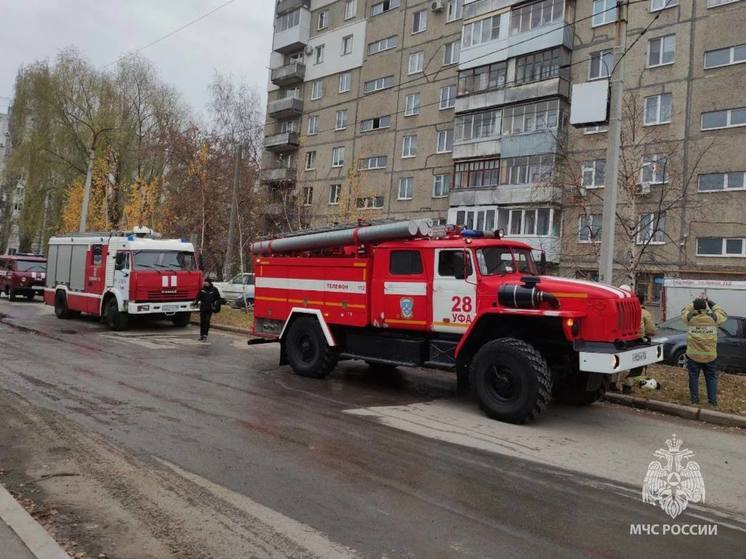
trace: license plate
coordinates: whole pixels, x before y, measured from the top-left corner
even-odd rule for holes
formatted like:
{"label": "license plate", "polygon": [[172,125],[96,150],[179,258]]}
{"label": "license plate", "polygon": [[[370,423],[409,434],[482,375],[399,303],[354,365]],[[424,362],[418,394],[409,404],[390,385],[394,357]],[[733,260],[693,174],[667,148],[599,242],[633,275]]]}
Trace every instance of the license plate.
{"label": "license plate", "polygon": [[164,304],[162,308],[163,312],[175,312],[179,310],[179,305],[171,304]]}

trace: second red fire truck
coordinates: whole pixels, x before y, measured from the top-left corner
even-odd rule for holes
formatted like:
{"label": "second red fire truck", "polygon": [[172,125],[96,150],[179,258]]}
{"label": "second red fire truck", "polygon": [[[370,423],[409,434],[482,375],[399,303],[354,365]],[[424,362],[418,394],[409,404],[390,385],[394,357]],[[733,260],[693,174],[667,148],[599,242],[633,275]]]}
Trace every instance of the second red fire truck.
{"label": "second red fire truck", "polygon": [[145,228],[125,233],[91,233],[52,237],[49,241],[46,287],[44,291],[45,303],[53,306],[57,317],[65,319],[83,313],[101,317],[114,331],[127,328],[128,318],[133,315],[147,315],[170,318],[176,326],[186,326],[190,321],[192,306],[202,284],[202,274],[198,267],[192,244],[184,240],[156,238]]}
{"label": "second red fire truck", "polygon": [[340,359],[361,359],[374,366],[416,366],[457,371],[460,389],[470,386],[488,417],[519,424],[536,418],[554,397],[573,404],[587,404],[599,399],[608,384],[622,379],[630,369],[661,361],[662,347],[640,339],[640,303],[633,294],[604,284],[540,275],[529,245],[476,231],[463,231],[455,226],[434,231],[428,221],[418,220],[319,232],[254,243],[251,248],[255,257],[255,336],[281,341],[281,364],[289,364],[298,375],[321,378],[329,374]]}

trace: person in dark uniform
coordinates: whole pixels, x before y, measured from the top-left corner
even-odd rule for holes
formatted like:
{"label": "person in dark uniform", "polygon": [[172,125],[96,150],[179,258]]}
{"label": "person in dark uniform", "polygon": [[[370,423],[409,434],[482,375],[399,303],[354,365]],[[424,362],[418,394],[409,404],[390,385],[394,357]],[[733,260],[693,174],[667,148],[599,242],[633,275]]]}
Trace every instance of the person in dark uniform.
{"label": "person in dark uniform", "polygon": [[218,289],[214,287],[211,279],[207,277],[203,281],[203,286],[194,302],[200,306],[200,336],[199,340],[203,341],[207,340],[212,313],[219,309],[221,302],[221,297]]}

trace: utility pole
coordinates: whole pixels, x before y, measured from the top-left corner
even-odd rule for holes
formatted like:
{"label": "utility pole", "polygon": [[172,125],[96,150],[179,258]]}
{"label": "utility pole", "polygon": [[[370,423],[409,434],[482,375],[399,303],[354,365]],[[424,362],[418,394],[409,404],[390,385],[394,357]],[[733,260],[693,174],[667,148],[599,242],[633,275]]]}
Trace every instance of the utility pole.
{"label": "utility pole", "polygon": [[230,273],[231,267],[232,251],[235,225],[237,209],[237,195],[240,178],[240,167],[242,156],[242,145],[239,141],[235,161],[234,178],[231,197],[231,202],[227,243],[223,272],[223,279],[227,280]]}
{"label": "utility pole", "polygon": [[613,271],[615,247],[615,231],[618,190],[619,163],[621,146],[622,116],[624,88],[624,55],[626,51],[627,18],[629,0],[617,1],[618,16],[616,25],[617,39],[617,45],[614,50],[614,65],[611,77],[610,108],[606,165],[605,188],[602,221],[601,246],[599,268],[599,282],[613,283]]}

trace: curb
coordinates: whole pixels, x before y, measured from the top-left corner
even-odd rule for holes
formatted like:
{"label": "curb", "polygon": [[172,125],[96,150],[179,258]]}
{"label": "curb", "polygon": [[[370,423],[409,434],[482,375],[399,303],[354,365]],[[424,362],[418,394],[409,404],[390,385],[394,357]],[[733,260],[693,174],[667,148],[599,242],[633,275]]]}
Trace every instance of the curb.
{"label": "curb", "polygon": [[612,403],[642,409],[655,411],[688,419],[692,419],[714,424],[735,427],[746,428],[746,417],[738,415],[690,406],[660,401],[614,393],[606,393],[604,399]]}
{"label": "curb", "polygon": [[[225,331],[233,333],[249,335],[248,329],[245,329],[237,327],[224,325],[215,324],[211,324],[210,327],[211,331],[213,329]],[[192,320],[189,322],[193,325],[199,325],[199,321]]]}
{"label": "curb", "polygon": [[63,549],[49,534],[21,505],[4,487],[0,484],[0,518],[18,537],[33,555],[38,559],[70,559],[70,557]]}

